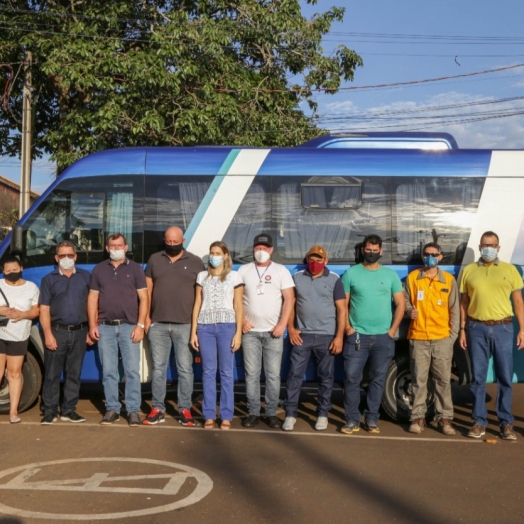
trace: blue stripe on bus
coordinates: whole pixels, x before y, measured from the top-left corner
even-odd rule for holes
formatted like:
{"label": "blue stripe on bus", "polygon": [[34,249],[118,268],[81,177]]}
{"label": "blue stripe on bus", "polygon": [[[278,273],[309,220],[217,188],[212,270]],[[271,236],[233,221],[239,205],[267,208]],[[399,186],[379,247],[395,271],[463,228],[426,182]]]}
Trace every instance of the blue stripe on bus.
{"label": "blue stripe on bus", "polygon": [[184,234],[185,240],[185,244],[188,245],[191,241],[202,219],[229,170],[240,152],[240,149],[234,149],[229,153],[212,182]]}

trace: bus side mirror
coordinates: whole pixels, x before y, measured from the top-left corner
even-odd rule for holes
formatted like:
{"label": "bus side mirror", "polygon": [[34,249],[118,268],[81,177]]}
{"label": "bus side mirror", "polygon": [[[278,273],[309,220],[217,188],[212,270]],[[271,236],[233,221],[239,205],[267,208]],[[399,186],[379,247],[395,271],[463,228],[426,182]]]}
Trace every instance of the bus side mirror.
{"label": "bus side mirror", "polygon": [[12,228],[11,236],[10,253],[16,255],[23,255],[23,226],[17,223]]}

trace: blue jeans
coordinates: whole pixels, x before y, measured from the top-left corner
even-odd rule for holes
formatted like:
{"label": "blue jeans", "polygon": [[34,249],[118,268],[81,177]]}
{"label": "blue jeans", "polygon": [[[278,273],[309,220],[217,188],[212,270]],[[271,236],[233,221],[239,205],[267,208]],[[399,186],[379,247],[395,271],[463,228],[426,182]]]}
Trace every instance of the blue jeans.
{"label": "blue jeans", "polygon": [[177,399],[179,411],[191,408],[193,388],[193,356],[189,345],[190,331],[190,324],[163,323],[153,323],[150,328],[148,334],[153,365],[152,378],[152,403],[153,407],[165,413],[166,382],[167,370],[172,345],[174,348],[178,379]]}
{"label": "blue jeans", "polygon": [[242,344],[246,377],[246,389],[248,413],[255,416],[260,416],[260,380],[263,362],[265,378],[265,416],[276,416],[280,393],[280,374],[283,349],[283,338],[274,338],[270,332],[258,332],[250,331],[242,336]]}
{"label": "blue jeans", "polygon": [[490,326],[469,320],[467,324],[467,340],[472,369],[472,380],[470,388],[474,397],[472,415],[474,422],[485,427],[487,423],[486,392],[486,383],[490,356],[492,355],[494,360],[494,369],[498,387],[496,403],[496,410],[500,425],[513,424],[514,418],[511,413],[512,401],[512,392],[514,328],[512,324],[502,324]]}
{"label": "blue jeans", "polygon": [[197,333],[202,361],[203,375],[203,397],[202,410],[205,420],[216,418],[216,401],[217,395],[216,384],[217,366],[220,374],[220,419],[229,421],[233,420],[234,408],[234,353],[231,346],[236,330],[236,323],[221,323],[217,324],[198,324]]}
{"label": "blue jeans", "polygon": [[317,416],[327,416],[332,407],[331,402],[331,398],[334,380],[334,355],[328,350],[329,346],[333,340],[334,336],[330,335],[312,334],[306,334],[302,333],[301,336],[303,343],[299,346],[292,346],[290,368],[286,386],[286,398],[284,404],[287,417],[296,417],[298,413],[298,406],[301,387],[303,380],[311,354],[313,354],[317,362],[317,373],[319,377]]}
{"label": "blue jeans", "polygon": [[135,326],[128,324],[123,324],[119,326],[110,326],[102,324],[98,326],[100,337],[98,342],[99,356],[102,364],[103,384],[107,411],[112,410],[120,414],[121,406],[118,393],[119,374],[118,367],[118,353],[120,348],[125,376],[125,400],[127,413],[139,412],[141,401],[141,389],[139,368],[140,362],[140,343],[132,343],[131,334]]}
{"label": "blue jeans", "polygon": [[388,334],[376,335],[366,335],[360,334],[360,349],[356,350],[356,332],[346,337],[343,350],[345,379],[345,393],[344,397],[345,411],[345,416],[347,423],[360,424],[361,414],[359,410],[361,385],[365,363],[369,360],[369,385],[367,393],[367,408],[364,413],[364,417],[367,424],[376,424],[379,418],[379,410],[382,398],[387,372],[395,351],[395,342]]}

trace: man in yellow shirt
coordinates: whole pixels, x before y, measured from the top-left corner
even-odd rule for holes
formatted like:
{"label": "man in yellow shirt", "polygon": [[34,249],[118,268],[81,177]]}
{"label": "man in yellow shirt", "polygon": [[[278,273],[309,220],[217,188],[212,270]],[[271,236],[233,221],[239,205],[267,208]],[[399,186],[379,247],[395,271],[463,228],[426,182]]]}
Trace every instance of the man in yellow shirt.
{"label": "man in yellow shirt", "polygon": [[438,268],[438,264],[442,259],[441,247],[436,243],[432,242],[425,245],[423,249],[424,268],[412,271],[407,277],[405,286],[406,314],[411,320],[408,335],[410,343],[410,351],[412,386],[412,407],[410,433],[421,434],[425,425],[428,374],[430,370],[435,394],[435,410],[434,425],[440,428],[445,435],[454,435],[455,431],[450,423],[453,417],[453,406],[451,394],[451,365],[454,342],[457,338],[459,330],[459,299],[456,281],[452,275]]}
{"label": "man in yellow shirt", "polygon": [[459,289],[461,294],[460,309],[460,344],[463,349],[469,351],[472,368],[472,377],[471,390],[474,397],[472,415],[474,424],[467,435],[472,438],[480,438],[484,435],[487,424],[487,411],[485,403],[486,383],[490,356],[493,356],[498,389],[496,408],[502,438],[508,440],[516,440],[516,435],[513,429],[514,418],[511,413],[512,399],[513,353],[514,330],[513,325],[513,311],[509,297],[513,298],[514,310],[519,326],[517,345],[519,350],[524,347],[524,305],[522,295],[523,280],[514,266],[499,260],[498,255],[500,248],[498,235],[489,230],[481,236],[480,247],[481,259],[465,267],[461,275]]}

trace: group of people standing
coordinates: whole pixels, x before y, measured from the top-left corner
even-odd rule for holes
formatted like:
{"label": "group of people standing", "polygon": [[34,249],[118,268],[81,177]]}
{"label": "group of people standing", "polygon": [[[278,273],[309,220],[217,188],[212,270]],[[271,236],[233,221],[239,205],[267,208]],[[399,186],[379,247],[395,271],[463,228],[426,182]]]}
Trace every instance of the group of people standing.
{"label": "group of people standing", "polygon": [[[344,363],[344,392],[345,424],[340,431],[346,435],[359,431],[362,420],[368,433],[378,434],[379,409],[400,323],[405,316],[411,320],[408,334],[413,388],[410,432],[418,434],[425,430],[428,383],[431,379],[435,397],[435,414],[432,424],[446,435],[454,435],[450,380],[453,345],[458,336],[461,348],[470,352],[473,375],[473,426],[467,435],[476,439],[485,434],[486,420],[485,391],[489,359],[493,354],[498,385],[497,410],[503,439],[515,440],[511,410],[513,347],[513,309],[519,325],[517,348],[524,348],[524,304],[522,298],[523,279],[514,266],[498,260],[499,238],[494,232],[483,233],[478,261],[465,267],[458,286],[453,276],[437,267],[443,256],[439,244],[431,242],[423,247],[423,267],[408,274],[404,287],[395,271],[381,265],[382,241],[378,235],[367,235],[361,245],[362,262],[348,269],[341,278],[328,269],[328,253],[320,244],[310,248],[305,258],[307,267],[292,276],[285,266],[272,261],[273,241],[269,234],[258,234],[253,241],[253,261],[234,271],[228,245],[219,241],[211,243],[207,270],[201,259],[184,249],[183,231],[174,226],[165,230],[163,250],[152,255],[144,272],[140,265],[127,258],[127,241],[121,233],[109,236],[106,248],[110,258],[98,264],[91,273],[76,267],[76,246],[67,240],[56,247],[57,268],[42,280],[41,289],[22,279],[21,263],[14,256],[4,261],[4,279],[0,281],[0,313],[9,319],[6,326],[0,325],[0,377],[6,366],[11,398],[10,422],[19,423],[17,410],[21,389],[21,373],[32,319],[39,317],[45,340],[45,374],[42,396],[43,425],[54,423],[58,418],[76,423],[86,420],[75,410],[79,399],[80,373],[87,344],[98,343],[106,405],[101,424],[110,426],[120,418],[121,405],[118,388],[120,352],[125,376],[125,403],[129,426],[154,425],[165,421],[166,374],[172,347],[177,367],[179,422],[185,426],[199,426],[192,413],[194,351],[202,356],[204,429],[214,429],[219,417],[221,430],[230,429],[234,413],[234,379],[235,351],[243,347],[248,414],[241,423],[247,429],[259,424],[261,412],[260,378],[263,369],[265,377],[265,420],[269,427],[293,431],[297,418],[302,380],[311,356],[315,358],[319,380],[316,431],[327,430],[334,379],[334,357],[342,352]],[[141,420],[140,343],[147,335],[152,357],[152,408],[145,418]],[[277,418],[284,335],[286,328],[292,345],[284,404],[285,420]],[[366,363],[369,369],[366,409],[360,413],[361,384]],[[220,378],[220,404],[217,418],[217,371]],[[60,377],[65,370],[63,399],[60,404]]]}

